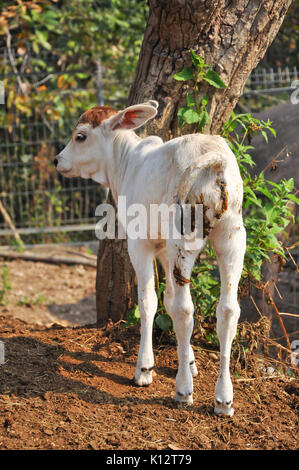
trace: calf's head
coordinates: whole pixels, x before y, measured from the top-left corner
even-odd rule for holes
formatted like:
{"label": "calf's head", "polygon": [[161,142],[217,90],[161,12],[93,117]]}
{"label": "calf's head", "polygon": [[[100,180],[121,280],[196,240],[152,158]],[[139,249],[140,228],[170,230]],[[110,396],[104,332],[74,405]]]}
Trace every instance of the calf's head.
{"label": "calf's head", "polygon": [[72,134],[72,138],[66,146],[54,159],[54,163],[58,171],[65,177],[73,177],[92,178],[102,184],[107,185],[106,169],[109,164],[109,158],[113,158],[113,141],[117,133],[125,131],[137,129],[151,119],[157,114],[158,102],[152,100],[145,103],[131,106],[123,110],[118,112],[107,106],[96,106],[83,113],[80,117]]}

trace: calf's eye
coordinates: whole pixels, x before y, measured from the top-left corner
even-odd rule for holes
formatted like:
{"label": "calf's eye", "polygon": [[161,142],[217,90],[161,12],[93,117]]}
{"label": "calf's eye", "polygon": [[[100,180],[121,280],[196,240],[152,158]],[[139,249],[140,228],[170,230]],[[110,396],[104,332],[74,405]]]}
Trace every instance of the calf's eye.
{"label": "calf's eye", "polygon": [[81,133],[77,134],[75,138],[76,142],[82,142],[86,140],[87,136],[84,134]]}

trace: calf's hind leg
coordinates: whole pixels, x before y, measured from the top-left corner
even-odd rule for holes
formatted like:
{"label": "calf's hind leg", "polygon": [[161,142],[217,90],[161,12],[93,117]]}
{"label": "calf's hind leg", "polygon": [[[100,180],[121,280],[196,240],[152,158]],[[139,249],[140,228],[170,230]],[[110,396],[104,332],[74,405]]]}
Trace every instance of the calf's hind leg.
{"label": "calf's hind leg", "polygon": [[240,309],[237,298],[238,285],[242,272],[244,255],[246,246],[246,232],[241,221],[228,230],[221,230],[220,225],[213,236],[214,246],[219,266],[221,281],[221,291],[219,303],[216,310],[217,318],[217,322],[216,326],[220,344],[220,372],[216,383],[215,392],[215,413],[228,416],[232,416],[235,410],[232,408],[233,398],[233,388],[230,376],[229,366],[230,362],[231,346],[236,333]]}
{"label": "calf's hind leg", "polygon": [[[172,284],[175,282],[171,273],[169,261],[167,251],[166,249],[159,253],[158,258],[164,270],[166,278],[166,287],[164,295],[164,304],[167,312],[171,317],[171,309],[172,305],[175,295],[175,286]],[[196,377],[198,375],[198,371],[196,366],[194,354],[191,344],[189,346],[189,352],[190,368],[192,377]]]}
{"label": "calf's hind leg", "polygon": [[173,297],[168,306],[168,311],[173,321],[177,340],[178,362],[178,370],[176,378],[175,401],[188,404],[192,404],[193,383],[192,374],[196,375],[196,369],[193,365],[194,357],[190,344],[193,327],[193,318],[194,308],[190,292],[189,282],[194,262],[199,252],[188,251],[178,247],[174,242],[169,242],[168,246],[169,266],[169,274],[173,288]]}

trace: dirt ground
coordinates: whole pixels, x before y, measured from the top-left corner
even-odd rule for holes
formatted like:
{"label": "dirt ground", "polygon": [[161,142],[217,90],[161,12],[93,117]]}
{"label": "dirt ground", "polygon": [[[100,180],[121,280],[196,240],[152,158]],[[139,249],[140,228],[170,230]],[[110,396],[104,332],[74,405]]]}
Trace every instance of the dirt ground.
{"label": "dirt ground", "polygon": [[[95,281],[96,271],[93,267],[78,265],[59,265],[19,260],[5,261],[0,259],[0,274],[5,265],[8,269],[8,276],[11,286],[5,294],[5,305],[0,306],[0,314],[16,317],[30,323],[49,326],[55,323],[65,326],[70,326],[96,323],[95,296]],[[71,257],[73,252],[78,254],[84,250],[73,249],[71,253],[56,248],[48,250],[48,254],[61,254]],[[46,254],[45,250],[34,250],[35,254]]]}
{"label": "dirt ground", "polygon": [[231,368],[235,393],[234,401],[235,415],[231,418],[216,417],[213,413],[213,393],[219,365],[219,351],[212,351],[196,336],[193,341],[199,375],[194,380],[194,405],[190,407],[174,404],[173,398],[177,361],[175,345],[160,337],[155,338],[155,363],[154,382],[147,388],[134,387],[132,380],[138,351],[139,327],[124,328],[122,323],[101,328],[95,328],[95,299],[94,295],[95,269],[90,267],[51,265],[19,261],[0,262],[0,272],[4,265],[8,266],[11,289],[5,294],[5,305],[0,307],[0,338],[4,344],[5,362],[0,368],[0,449],[153,449],[157,450],[168,449],[188,450],[197,449],[296,449],[298,445],[298,382],[293,376],[275,375],[266,369],[257,369],[258,356],[250,354],[245,362],[233,358]]}

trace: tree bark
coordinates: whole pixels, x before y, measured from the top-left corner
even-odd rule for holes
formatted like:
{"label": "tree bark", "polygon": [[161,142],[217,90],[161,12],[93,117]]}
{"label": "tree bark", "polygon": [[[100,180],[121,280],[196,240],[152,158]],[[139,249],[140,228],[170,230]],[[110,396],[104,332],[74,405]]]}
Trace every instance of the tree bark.
{"label": "tree bark", "polygon": [[[97,320],[99,325],[104,323],[111,319],[115,322],[126,318],[128,313],[133,307],[137,300],[137,286],[135,273],[130,261],[127,249],[127,241],[116,239],[114,240],[106,239],[99,242],[96,283],[96,298]],[[109,192],[107,202],[115,206],[111,193]],[[116,234],[117,232],[117,220],[116,222]]]}
{"label": "tree bark", "polygon": [[[129,104],[141,103],[153,98],[159,102],[158,117],[149,122],[144,131],[144,135],[155,134],[166,140],[179,134],[177,112],[180,107],[185,105],[185,97],[188,85],[173,79],[173,74],[182,70],[183,67],[191,65],[190,48],[199,55],[219,74],[228,87],[223,90],[218,90],[204,83],[200,91],[200,95],[208,94],[210,122],[205,129],[205,133],[219,134],[223,124],[230,116],[241,94],[245,83],[250,73],[262,58],[278,31],[292,0],[186,0],[149,0],[150,11],[139,59],[136,77],[129,96]],[[97,285],[97,309],[99,322],[105,321],[109,318],[116,320],[124,317],[129,309],[136,301],[136,287],[133,283],[135,276],[126,251],[126,243],[122,241],[108,241],[100,242],[98,262]]]}
{"label": "tree bark", "polygon": [[148,125],[147,131],[160,136],[165,139],[169,139],[169,130],[174,137],[178,134],[177,115],[178,108],[185,104],[185,83],[173,80],[173,74],[191,65],[190,52],[191,48],[205,60],[221,77],[227,86],[226,90],[217,90],[207,85],[202,90],[202,95],[207,92],[209,96],[211,124],[204,130],[208,133],[219,133],[224,122],[228,119],[240,96],[248,76],[264,55],[279,29],[292,0],[266,0],[262,1],[252,0],[200,0],[188,1],[174,0],[170,2],[166,0],[150,0],[150,13],[141,50],[136,78],[131,90],[129,102],[134,103],[155,99],[159,102],[159,117]]}

